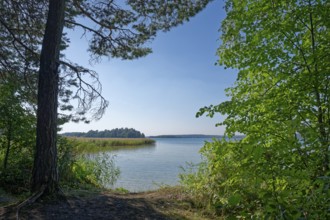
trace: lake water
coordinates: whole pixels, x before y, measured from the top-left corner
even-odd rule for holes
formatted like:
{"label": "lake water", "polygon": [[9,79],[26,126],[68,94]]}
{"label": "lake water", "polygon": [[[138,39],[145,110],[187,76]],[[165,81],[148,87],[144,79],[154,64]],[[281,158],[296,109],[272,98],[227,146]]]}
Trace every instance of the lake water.
{"label": "lake water", "polygon": [[212,139],[200,138],[153,138],[156,140],[156,144],[137,148],[112,151],[109,154],[116,155],[115,159],[115,163],[120,169],[121,173],[119,178],[112,188],[117,188],[121,187],[133,192],[137,192],[156,189],[163,185],[177,185],[179,180],[178,174],[182,172],[181,166],[185,166],[186,162],[199,163],[201,160],[201,156],[199,153],[200,148],[203,146],[205,141],[209,141]]}

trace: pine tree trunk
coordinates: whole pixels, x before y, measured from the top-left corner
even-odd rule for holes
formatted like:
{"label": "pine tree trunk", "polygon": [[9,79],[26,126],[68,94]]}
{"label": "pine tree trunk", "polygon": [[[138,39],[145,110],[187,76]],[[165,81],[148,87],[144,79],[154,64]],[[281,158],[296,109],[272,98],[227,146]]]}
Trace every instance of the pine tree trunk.
{"label": "pine tree trunk", "polygon": [[56,144],[57,124],[58,91],[59,83],[59,72],[58,68],[59,64],[59,59],[60,47],[64,23],[65,0],[49,0],[49,10],[42,47],[40,61],[38,88],[37,128],[36,149],[32,176],[31,191],[35,192],[39,191],[45,187],[45,194],[54,194],[58,192],[59,182],[57,164],[57,148]]}

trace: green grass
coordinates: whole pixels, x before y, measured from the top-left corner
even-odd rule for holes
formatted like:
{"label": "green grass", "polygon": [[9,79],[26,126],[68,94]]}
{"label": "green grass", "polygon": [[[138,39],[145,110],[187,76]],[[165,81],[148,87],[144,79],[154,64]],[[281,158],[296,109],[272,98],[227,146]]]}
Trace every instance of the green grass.
{"label": "green grass", "polygon": [[152,145],[155,144],[155,140],[150,139],[146,138],[83,138],[71,137],[67,137],[67,138],[72,146],[74,146],[74,152],[79,153],[94,152],[105,151],[109,151],[116,150],[124,148],[133,148],[140,147],[148,145]]}

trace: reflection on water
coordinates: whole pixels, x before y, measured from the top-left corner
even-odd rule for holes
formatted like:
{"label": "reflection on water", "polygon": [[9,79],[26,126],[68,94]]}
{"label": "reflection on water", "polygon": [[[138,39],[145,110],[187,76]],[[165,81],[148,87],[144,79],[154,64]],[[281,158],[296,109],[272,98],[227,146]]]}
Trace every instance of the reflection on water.
{"label": "reflection on water", "polygon": [[116,165],[120,168],[121,173],[119,178],[115,185],[111,188],[117,188],[121,187],[134,192],[150,190],[159,188],[160,185],[174,185],[178,184],[178,175],[181,171],[180,167],[185,165],[187,162],[198,163],[201,161],[201,157],[198,152],[205,142],[205,138],[159,138],[154,140],[156,140],[156,144],[137,148],[135,147],[131,148],[117,149],[107,153],[116,155],[115,160]]}
{"label": "reflection on water", "polygon": [[149,149],[154,149],[155,151],[156,145],[157,144],[153,144],[149,145],[145,145],[131,146],[125,146],[111,147],[114,149],[110,151],[114,154],[117,154],[117,152],[130,152],[132,153],[138,151],[142,149],[144,150]]}

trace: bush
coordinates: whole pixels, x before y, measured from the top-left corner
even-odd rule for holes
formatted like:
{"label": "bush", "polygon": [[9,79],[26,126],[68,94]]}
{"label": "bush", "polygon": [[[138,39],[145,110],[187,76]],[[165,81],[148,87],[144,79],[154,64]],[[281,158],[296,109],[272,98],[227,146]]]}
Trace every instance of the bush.
{"label": "bush", "polygon": [[116,180],[120,174],[119,170],[115,165],[114,160],[114,156],[104,153],[98,156],[79,155],[76,153],[74,153],[74,148],[71,142],[66,139],[67,138],[60,137],[58,142],[59,152],[59,168],[60,178],[62,185],[66,185],[72,187],[85,187],[89,186],[98,187],[103,187],[107,185],[112,185]]}
{"label": "bush", "polygon": [[277,156],[277,149],[267,148],[262,148],[262,143],[258,146],[254,146],[247,142],[248,138],[237,141],[215,140],[212,142],[206,143],[201,152],[204,157],[204,161],[198,166],[197,172],[187,172],[181,175],[181,180],[186,189],[195,199],[196,204],[225,217],[264,219],[325,219],[329,218],[329,188],[330,182],[328,177],[310,177],[315,169],[315,165],[311,164],[307,167],[303,166],[303,161],[297,159],[294,152]]}
{"label": "bush", "polygon": [[[66,138],[58,137],[57,143],[58,147],[58,166],[61,186],[79,188],[102,187],[113,184],[119,176],[119,169],[115,166],[114,157],[107,154],[98,156],[90,157],[76,154],[73,148],[73,146]],[[30,145],[23,145],[20,143],[14,143],[11,150],[7,168],[0,166],[0,187],[4,189],[5,191],[16,194],[20,194],[25,192],[29,192],[33,163],[33,142],[30,142]],[[4,151],[0,149],[0,162],[2,166],[4,156]]]}
{"label": "bush", "polygon": [[20,142],[12,142],[10,150],[6,169],[3,165],[4,161],[5,148],[0,148],[0,187],[7,191],[15,194],[19,194],[24,192],[28,192],[30,187],[30,179],[32,171],[33,161],[33,148],[31,142],[25,141]]}

